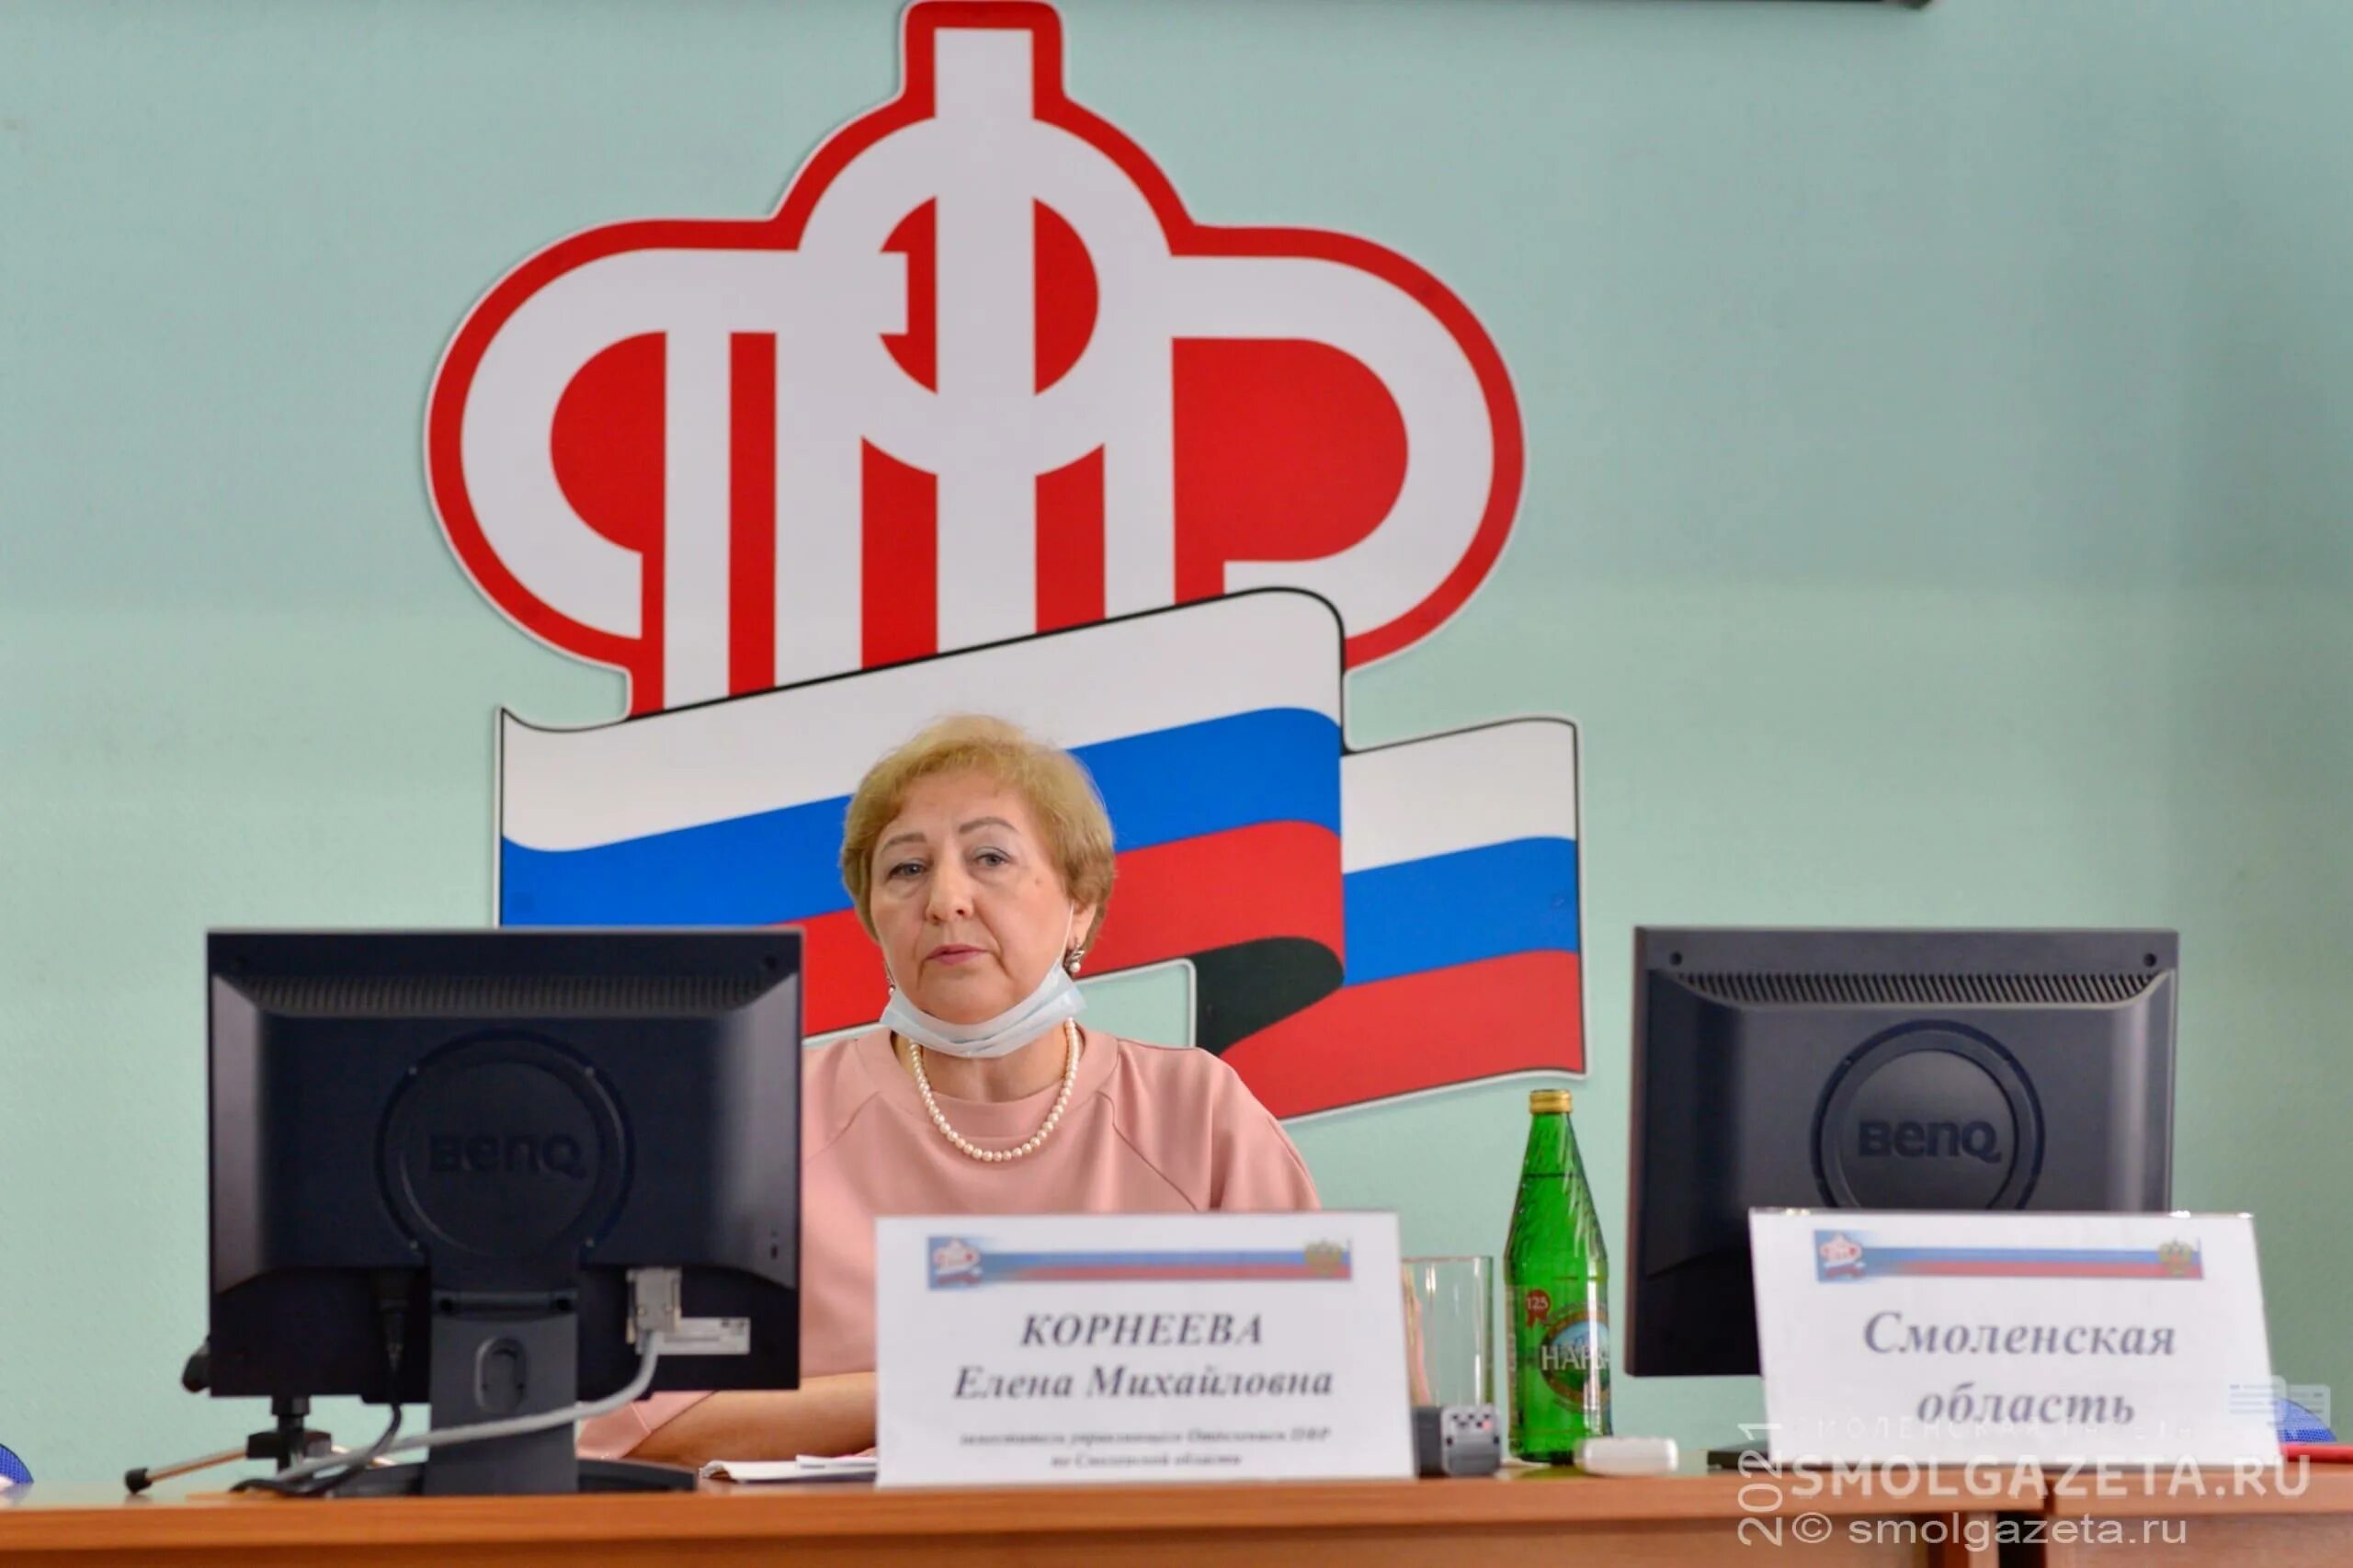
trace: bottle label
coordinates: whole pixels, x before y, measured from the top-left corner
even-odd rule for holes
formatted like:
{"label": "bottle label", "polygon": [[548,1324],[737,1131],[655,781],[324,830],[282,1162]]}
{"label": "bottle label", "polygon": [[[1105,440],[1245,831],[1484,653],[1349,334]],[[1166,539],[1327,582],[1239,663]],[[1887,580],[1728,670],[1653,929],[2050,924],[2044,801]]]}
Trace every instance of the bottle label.
{"label": "bottle label", "polygon": [[1523,1292],[1523,1326],[1533,1333],[1536,1369],[1552,1392],[1570,1406],[1597,1413],[1608,1408],[1608,1331],[1606,1309],[1581,1294],[1555,1305],[1549,1291],[1530,1287]]}

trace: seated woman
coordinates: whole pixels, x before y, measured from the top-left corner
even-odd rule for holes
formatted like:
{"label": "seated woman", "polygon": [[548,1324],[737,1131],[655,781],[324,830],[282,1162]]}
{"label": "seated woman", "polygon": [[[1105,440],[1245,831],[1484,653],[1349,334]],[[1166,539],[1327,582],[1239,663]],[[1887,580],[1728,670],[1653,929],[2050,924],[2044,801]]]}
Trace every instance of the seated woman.
{"label": "seated woman", "polygon": [[892,988],[881,1028],[806,1053],[802,1085],[801,1388],[793,1392],[658,1394],[585,1426],[582,1453],[683,1462],[858,1451],[874,1441],[874,1220],[877,1215],[1313,1210],[1318,1202],[1308,1171],[1284,1132],[1227,1065],[1205,1051],[1153,1047],[1078,1028],[1075,973],[1102,925],[1113,879],[1112,827],[1090,780],[1074,758],[996,719],[964,716],[934,724],[868,771],[847,810],[840,867],[855,908],[880,949]]}

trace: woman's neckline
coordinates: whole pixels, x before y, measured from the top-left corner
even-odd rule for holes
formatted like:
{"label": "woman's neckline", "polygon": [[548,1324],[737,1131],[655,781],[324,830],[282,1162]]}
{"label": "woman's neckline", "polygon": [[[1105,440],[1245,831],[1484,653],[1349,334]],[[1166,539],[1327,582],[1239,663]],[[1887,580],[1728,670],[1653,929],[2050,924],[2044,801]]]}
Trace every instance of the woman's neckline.
{"label": "woman's neckline", "polygon": [[[1060,1075],[1040,1089],[1015,1100],[987,1101],[957,1097],[941,1090],[934,1080],[934,1096],[958,1131],[979,1144],[1017,1143],[1029,1137],[1061,1090]],[[938,1140],[910,1072],[892,1048],[890,1031],[878,1028],[848,1042],[857,1059],[883,1097],[894,1108],[921,1124],[929,1137]],[[1082,1048],[1079,1069],[1072,1097],[1072,1112],[1108,1081],[1119,1048],[1116,1037],[1081,1026]]]}

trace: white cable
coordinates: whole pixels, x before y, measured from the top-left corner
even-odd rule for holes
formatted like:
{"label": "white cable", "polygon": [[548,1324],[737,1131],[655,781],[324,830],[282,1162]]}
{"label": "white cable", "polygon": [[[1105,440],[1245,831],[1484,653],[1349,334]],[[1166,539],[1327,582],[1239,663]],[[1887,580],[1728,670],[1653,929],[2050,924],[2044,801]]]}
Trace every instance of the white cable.
{"label": "white cable", "polygon": [[[529,1415],[425,1431],[395,1441],[383,1450],[383,1456],[443,1446],[529,1435],[609,1414],[642,1398],[652,1382],[665,1337],[659,1332],[648,1332],[641,1336],[642,1350],[637,1373],[625,1388],[604,1399]],[[325,1471],[347,1466],[351,1460],[348,1454],[308,1460],[276,1472],[272,1479],[281,1483],[297,1482]]]}

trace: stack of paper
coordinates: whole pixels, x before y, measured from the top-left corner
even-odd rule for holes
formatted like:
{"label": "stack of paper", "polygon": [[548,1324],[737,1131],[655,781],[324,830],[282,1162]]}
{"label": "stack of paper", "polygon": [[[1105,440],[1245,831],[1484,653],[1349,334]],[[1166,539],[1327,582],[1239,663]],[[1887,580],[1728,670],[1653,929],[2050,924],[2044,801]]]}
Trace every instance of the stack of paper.
{"label": "stack of paper", "polygon": [[700,1474],[706,1478],[745,1483],[759,1483],[871,1479],[876,1473],[877,1459],[872,1453],[853,1456],[835,1457],[803,1455],[790,1460],[711,1460],[701,1467]]}

